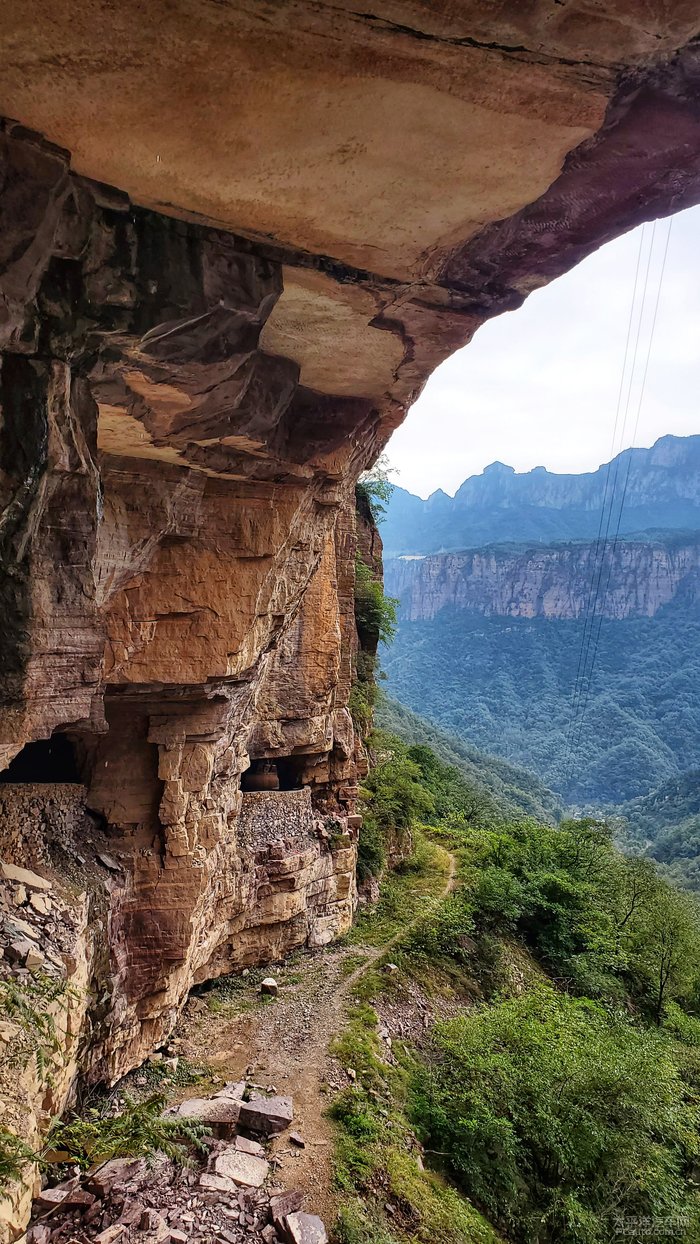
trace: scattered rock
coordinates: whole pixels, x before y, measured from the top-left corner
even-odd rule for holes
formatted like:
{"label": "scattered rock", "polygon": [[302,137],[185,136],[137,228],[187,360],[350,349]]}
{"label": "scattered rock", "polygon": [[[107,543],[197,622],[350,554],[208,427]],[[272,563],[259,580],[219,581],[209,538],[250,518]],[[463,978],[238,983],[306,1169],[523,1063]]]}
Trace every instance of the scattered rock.
{"label": "scattered rock", "polygon": [[270,1216],[273,1224],[279,1229],[283,1229],[283,1221],[286,1216],[299,1211],[303,1202],[303,1193],[296,1189],[271,1197],[270,1204]]}
{"label": "scattered rock", "polygon": [[232,1180],[226,1177],[217,1174],[207,1173],[203,1173],[200,1177],[198,1183],[199,1187],[206,1191],[217,1192],[232,1192],[236,1191],[236,1186]]}
{"label": "scattered rock", "polygon": [[15,906],[21,906],[27,902],[27,889],[22,885],[18,885],[13,892],[13,902]]}
{"label": "scattered rock", "polygon": [[283,1223],[285,1235],[290,1244],[328,1244],[328,1236],[323,1221],[315,1215],[299,1212],[293,1212],[286,1216]]}
{"label": "scattered rock", "polygon": [[170,1229],[170,1240],[171,1244],[187,1244],[188,1236],[185,1232],[178,1229]]}
{"label": "scattered rock", "polygon": [[29,954],[33,951],[37,953],[35,948],[32,943],[25,939],[22,939],[11,942],[6,949],[6,954],[9,961],[15,963],[24,964]]}
{"label": "scattered rock", "polygon": [[124,1236],[126,1228],[121,1224],[113,1224],[95,1236],[95,1244],[114,1244]]}
{"label": "scattered rock", "polygon": [[27,1237],[28,1244],[48,1244],[51,1234],[51,1228],[42,1224],[37,1224],[28,1230]]}
{"label": "scattered rock", "polygon": [[240,1122],[242,1126],[255,1133],[267,1136],[276,1134],[286,1129],[293,1120],[293,1103],[291,1098],[283,1096],[263,1097],[255,1093],[248,1102],[244,1101],[240,1103]]}
{"label": "scattered rock", "polygon": [[52,910],[53,906],[50,898],[45,894],[39,892],[35,892],[30,895],[29,902],[30,906],[40,915],[48,915]]}
{"label": "scattered rock", "polygon": [[347,1075],[349,1079],[353,1082],[355,1082],[357,1078],[357,1072],[352,1068],[347,1068]]}
{"label": "scattered rock", "polygon": [[87,1180],[89,1186],[99,1196],[104,1198],[116,1185],[131,1183],[143,1176],[147,1169],[146,1159],[141,1158],[115,1158],[110,1160],[96,1170]]}
{"label": "scattered rock", "polygon": [[94,1204],[97,1198],[86,1189],[79,1186],[68,1192],[64,1202],[66,1206],[86,1208]]}
{"label": "scattered rock", "polygon": [[289,1139],[291,1143],[299,1148],[305,1148],[305,1142],[302,1136],[298,1132],[294,1131],[289,1134]]}
{"label": "scattered rock", "polygon": [[263,979],[260,985],[260,990],[261,994],[276,997],[278,994],[278,983],[273,977],[268,977]]}
{"label": "scattered rock", "polygon": [[225,1137],[232,1135],[238,1122],[242,1104],[238,1099],[226,1096],[219,1096],[211,1098],[191,1098],[181,1103],[174,1112],[178,1117],[196,1118],[210,1125],[221,1135]]}
{"label": "scattered rock", "polygon": [[66,1201],[69,1194],[69,1190],[56,1187],[43,1189],[36,1198],[36,1204],[42,1209],[52,1209]]}
{"label": "scattered rock", "polygon": [[0,860],[0,872],[6,880],[13,881],[30,889],[44,891],[48,891],[52,889],[51,883],[29,870]]}
{"label": "scattered rock", "polygon": [[246,1081],[239,1081],[226,1083],[214,1096],[215,1098],[228,1097],[241,1101],[243,1099],[246,1087]]}
{"label": "scattered rock", "polygon": [[392,962],[387,962],[384,966],[384,970],[389,973],[393,973],[398,971],[398,965]]}
{"label": "scattered rock", "polygon": [[264,1157],[265,1151],[262,1145],[258,1142],[241,1135],[237,1135],[234,1142],[234,1146],[238,1151],[250,1154],[259,1157]]}
{"label": "scattered rock", "polygon": [[45,965],[45,960],[43,956],[36,947],[30,946],[29,950],[26,955],[24,962],[25,967],[31,970]]}
{"label": "scattered rock", "polygon": [[99,852],[97,854],[97,859],[110,871],[119,873],[123,871],[121,865],[111,856],[105,853]]}
{"label": "scattered rock", "polygon": [[232,1181],[242,1187],[260,1187],[269,1173],[269,1163],[263,1158],[230,1147],[214,1159],[214,1169],[216,1174]]}

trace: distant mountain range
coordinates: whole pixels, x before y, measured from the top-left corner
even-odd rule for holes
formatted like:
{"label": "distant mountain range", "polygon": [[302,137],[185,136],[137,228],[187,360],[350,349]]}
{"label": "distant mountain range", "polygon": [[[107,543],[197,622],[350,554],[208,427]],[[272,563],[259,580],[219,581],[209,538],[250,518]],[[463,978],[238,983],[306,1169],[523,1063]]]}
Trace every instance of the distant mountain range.
{"label": "distant mountain range", "polygon": [[546,543],[597,538],[606,486],[609,498],[614,484],[613,532],[616,528],[621,499],[625,494],[619,533],[628,534],[650,529],[700,531],[700,435],[681,437],[668,435],[659,439],[651,448],[628,449],[595,471],[576,475],[552,473],[540,466],[526,473],[516,473],[513,468],[496,461],[479,475],[468,478],[452,498],[439,489],[425,501],[397,486],[390,500],[382,530],[385,555],[389,558],[401,555],[438,553],[506,542]]}
{"label": "distant mountain range", "polygon": [[[465,483],[453,499],[440,492],[426,502],[396,490],[384,526],[386,591],[400,601],[398,634],[383,659],[390,693],[403,704],[475,747],[535,772],[541,781],[574,806],[626,803],[700,768],[700,437],[664,437],[651,448],[627,451],[594,473],[564,476],[540,469],[521,475],[498,463]],[[597,541],[607,478],[617,500],[609,541]],[[619,536],[615,538],[619,500],[627,489]]]}

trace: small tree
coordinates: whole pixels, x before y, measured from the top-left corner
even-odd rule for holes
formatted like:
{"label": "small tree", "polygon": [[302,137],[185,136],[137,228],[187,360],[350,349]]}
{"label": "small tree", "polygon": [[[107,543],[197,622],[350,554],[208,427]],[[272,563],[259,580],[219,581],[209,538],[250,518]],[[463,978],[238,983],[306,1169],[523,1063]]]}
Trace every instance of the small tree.
{"label": "small tree", "polygon": [[375,577],[371,569],[358,554],[356,558],[355,591],[355,615],[358,632],[363,647],[373,649],[381,642],[389,643],[394,636],[397,622],[397,601],[385,595],[381,580]]}
{"label": "small tree", "polygon": [[667,1003],[691,991],[700,973],[700,910],[693,896],[676,890],[659,880],[651,896],[642,909],[631,936],[631,971],[643,980],[655,1022],[660,1025]]}
{"label": "small tree", "polygon": [[367,506],[376,525],[382,522],[389,502],[395,486],[389,478],[390,474],[394,473],[394,469],[389,467],[387,455],[382,454],[374,465],[369,469],[361,474],[356,486],[356,498],[359,503],[364,502]]}

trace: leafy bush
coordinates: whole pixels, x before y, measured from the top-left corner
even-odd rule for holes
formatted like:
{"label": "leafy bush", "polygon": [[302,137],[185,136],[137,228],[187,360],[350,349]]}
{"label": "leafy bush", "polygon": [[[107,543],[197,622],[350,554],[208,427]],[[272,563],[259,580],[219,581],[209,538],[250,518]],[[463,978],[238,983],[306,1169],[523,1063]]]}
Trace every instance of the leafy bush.
{"label": "leafy bush", "polygon": [[377,732],[370,740],[376,762],[367,777],[361,792],[363,817],[358,849],[358,878],[363,881],[369,875],[378,876],[385,864],[387,845],[390,841],[398,845],[406,840],[413,824],[431,814],[433,806],[433,799],[422,783],[420,769],[411,759],[405,746],[389,736]]}
{"label": "leafy bush", "polygon": [[681,1238],[695,1241],[700,1224],[700,1207],[688,1179],[700,1153],[698,1103],[681,1076],[670,1043],[660,1035],[639,1029],[588,1000],[569,998],[544,985],[529,994],[437,1026],[438,1057],[433,1069],[418,1075],[414,1110],[430,1146],[448,1154],[451,1167],[464,1188],[514,1240],[526,1244],[609,1244],[619,1219],[646,1216],[687,1218],[689,1230]]}
{"label": "leafy bush", "polygon": [[679,892],[655,874],[649,862],[624,858],[611,842],[608,828],[590,820],[564,822],[557,830],[530,820],[478,832],[465,828],[462,838],[467,854],[470,891],[475,921],[479,930],[519,935],[557,978],[573,991],[619,1001],[627,990],[658,1024],[669,1002],[681,998],[693,1010],[700,987],[700,909],[694,897]]}
{"label": "leafy bush", "polygon": [[0,1060],[0,1066],[4,1063],[15,1069],[22,1069],[31,1058],[35,1059],[40,1080],[45,1079],[51,1059],[58,1057],[62,1052],[53,1011],[57,1007],[65,1009],[74,993],[64,980],[44,973],[36,973],[21,981],[11,977],[0,980],[0,1017],[16,1025],[20,1030],[19,1040],[6,1044]]}
{"label": "leafy bush", "polygon": [[394,636],[397,620],[397,601],[385,595],[382,582],[358,553],[355,565],[355,618],[361,645],[373,651],[380,642],[389,643]]}
{"label": "leafy bush", "polygon": [[356,485],[356,503],[360,513],[367,511],[374,523],[378,524],[382,522],[395,487],[388,477],[391,471],[386,455],[381,455],[373,467],[362,473]]}
{"label": "leafy bush", "polygon": [[160,1152],[176,1160],[183,1160],[186,1156],[189,1145],[203,1150],[202,1138],[209,1133],[206,1126],[189,1118],[163,1117],[162,1113],[166,1100],[165,1094],[155,1093],[138,1103],[127,1097],[124,1112],[114,1116],[97,1109],[90,1109],[85,1116],[57,1122],[52,1128],[47,1141],[47,1148],[57,1155],[57,1160],[78,1163],[84,1170],[97,1162],[116,1157],[142,1156]]}
{"label": "leafy bush", "polygon": [[0,1128],[0,1197],[6,1193],[10,1184],[22,1176],[24,1167],[27,1163],[37,1161],[37,1156],[30,1147],[17,1136],[4,1128]]}

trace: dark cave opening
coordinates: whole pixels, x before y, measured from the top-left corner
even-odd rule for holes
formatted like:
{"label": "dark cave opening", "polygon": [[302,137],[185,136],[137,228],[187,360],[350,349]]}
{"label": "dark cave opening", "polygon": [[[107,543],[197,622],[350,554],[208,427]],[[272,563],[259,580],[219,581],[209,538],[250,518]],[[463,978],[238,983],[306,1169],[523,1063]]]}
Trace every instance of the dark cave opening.
{"label": "dark cave opening", "polygon": [[13,759],[8,767],[0,773],[0,783],[42,784],[51,783],[81,783],[81,778],[75,744],[64,734],[56,731],[50,738],[38,740],[26,744]]}
{"label": "dark cave opening", "polygon": [[304,755],[292,756],[252,760],[250,767],[241,774],[241,790],[245,792],[274,791],[287,791],[301,788],[303,784],[302,780],[308,758]]}

